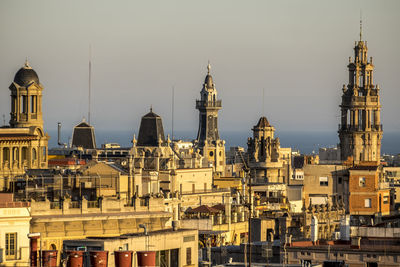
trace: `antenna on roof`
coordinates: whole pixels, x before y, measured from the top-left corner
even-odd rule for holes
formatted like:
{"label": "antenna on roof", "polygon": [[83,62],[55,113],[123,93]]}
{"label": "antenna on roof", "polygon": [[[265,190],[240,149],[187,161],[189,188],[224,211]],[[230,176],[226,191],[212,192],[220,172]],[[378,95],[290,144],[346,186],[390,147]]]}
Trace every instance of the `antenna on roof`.
{"label": "antenna on roof", "polygon": [[89,46],[89,71],[88,92],[88,122],[90,126],[91,120],[91,88],[91,43]]}
{"label": "antenna on roof", "polygon": [[262,116],[266,115],[265,114],[264,112],[265,100],[264,96],[265,94],[265,88],[263,88],[263,92],[262,99],[263,103],[262,101]]}
{"label": "antenna on roof", "polygon": [[174,140],[174,89],[175,89],[173,85],[172,87],[172,123],[171,121],[172,125],[172,132],[171,137],[172,135],[172,140]]}
{"label": "antenna on roof", "polygon": [[362,11],[360,8],[360,41],[362,41]]}

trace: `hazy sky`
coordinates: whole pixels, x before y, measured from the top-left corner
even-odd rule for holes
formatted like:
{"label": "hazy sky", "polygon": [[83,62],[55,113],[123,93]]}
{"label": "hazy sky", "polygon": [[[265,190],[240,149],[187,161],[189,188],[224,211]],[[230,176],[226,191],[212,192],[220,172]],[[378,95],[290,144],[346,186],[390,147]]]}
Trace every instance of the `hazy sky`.
{"label": "hazy sky", "polygon": [[172,87],[175,86],[175,130],[189,130],[198,128],[198,112],[195,108],[195,100],[199,95],[206,72],[207,61],[211,61],[213,78],[223,105],[219,118],[219,126],[222,131],[249,131],[263,113],[262,94],[265,89],[264,113],[278,131],[337,130],[342,85],[348,82],[347,64],[349,56],[353,56],[354,41],[359,40],[359,17],[362,9],[364,39],[368,41],[369,56],[373,56],[375,67],[374,81],[381,86],[382,116],[385,131],[400,131],[399,113],[400,41],[400,1],[231,1],[165,1],[4,1],[0,1],[0,114],[5,114],[8,124],[10,108],[10,93],[8,87],[27,56],[31,65],[36,70],[45,89],[43,103],[45,130],[55,129],[59,120],[65,129],[71,128],[87,116],[89,43],[92,47],[92,124],[98,129],[116,129],[138,131],[141,116],[148,112],[150,105],[163,119],[165,131],[170,132]]}

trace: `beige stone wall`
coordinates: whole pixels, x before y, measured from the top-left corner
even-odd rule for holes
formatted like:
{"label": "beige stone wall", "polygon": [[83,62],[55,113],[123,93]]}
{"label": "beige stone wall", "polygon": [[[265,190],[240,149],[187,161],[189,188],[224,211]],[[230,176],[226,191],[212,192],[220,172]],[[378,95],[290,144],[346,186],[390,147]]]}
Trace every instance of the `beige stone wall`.
{"label": "beige stone wall", "polygon": [[[28,266],[29,262],[29,240],[27,236],[30,231],[29,227],[31,218],[30,213],[31,210],[28,206],[23,208],[0,208],[0,249],[2,249],[2,253],[1,258],[3,259],[3,263],[0,263],[0,266],[12,266],[14,267],[19,266],[24,267]],[[16,244],[16,257],[10,258],[6,257],[6,250],[5,246],[6,238],[6,233],[16,233],[17,237]]]}

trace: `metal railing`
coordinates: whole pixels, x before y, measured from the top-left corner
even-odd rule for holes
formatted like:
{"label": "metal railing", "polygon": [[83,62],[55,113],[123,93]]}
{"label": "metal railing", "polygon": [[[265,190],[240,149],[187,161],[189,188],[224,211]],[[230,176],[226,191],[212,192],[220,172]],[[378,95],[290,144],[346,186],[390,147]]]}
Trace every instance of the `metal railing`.
{"label": "metal railing", "polygon": [[61,209],[61,203],[59,202],[50,202],[50,209]]}
{"label": "metal railing", "polygon": [[87,204],[87,208],[99,208],[99,202],[97,201],[88,201]]}
{"label": "metal railing", "polygon": [[71,201],[69,207],[71,209],[79,209],[80,207],[80,202],[78,201]]}

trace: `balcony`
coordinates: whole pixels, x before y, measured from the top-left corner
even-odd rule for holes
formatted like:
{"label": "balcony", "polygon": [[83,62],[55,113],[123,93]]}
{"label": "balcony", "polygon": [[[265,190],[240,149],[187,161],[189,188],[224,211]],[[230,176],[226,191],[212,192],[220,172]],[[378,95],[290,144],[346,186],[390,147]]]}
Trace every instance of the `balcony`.
{"label": "balcony", "polygon": [[58,202],[50,202],[50,209],[60,209],[62,208],[61,203],[57,201]]}
{"label": "balcony", "polygon": [[208,101],[196,100],[196,109],[203,108],[208,108],[206,107],[213,108],[221,108],[222,106],[222,101],[220,100],[212,101]]}
{"label": "balcony", "polygon": [[97,201],[88,201],[87,203],[87,207],[90,208],[99,208],[99,202]]}

